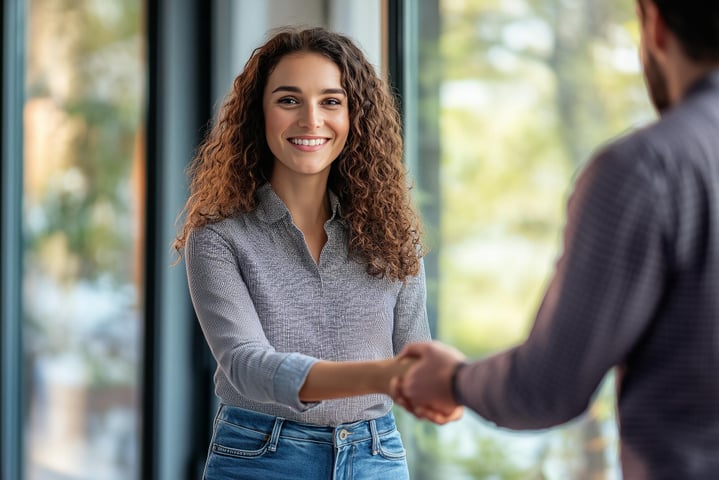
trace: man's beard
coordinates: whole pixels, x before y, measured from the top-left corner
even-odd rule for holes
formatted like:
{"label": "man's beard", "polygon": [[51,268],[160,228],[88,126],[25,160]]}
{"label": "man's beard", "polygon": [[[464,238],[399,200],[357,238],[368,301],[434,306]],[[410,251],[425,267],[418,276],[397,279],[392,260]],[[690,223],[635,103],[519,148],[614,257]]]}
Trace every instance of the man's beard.
{"label": "man's beard", "polygon": [[671,104],[666,78],[654,56],[650,52],[646,52],[644,67],[644,77],[648,88],[650,99],[660,115],[670,108]]}

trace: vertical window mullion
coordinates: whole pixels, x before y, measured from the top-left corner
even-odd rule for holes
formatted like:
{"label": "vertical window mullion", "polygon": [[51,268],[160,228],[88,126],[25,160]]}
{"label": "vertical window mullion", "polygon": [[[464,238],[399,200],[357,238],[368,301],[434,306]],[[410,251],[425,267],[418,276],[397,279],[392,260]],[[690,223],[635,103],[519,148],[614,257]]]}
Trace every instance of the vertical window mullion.
{"label": "vertical window mullion", "polygon": [[194,316],[186,284],[184,263],[173,264],[174,258],[170,248],[179,224],[175,221],[186,199],[187,191],[185,170],[202,135],[211,111],[211,2],[195,2],[191,0],[146,0],[148,41],[149,85],[146,152],[147,156],[146,269],[145,289],[146,328],[144,341],[143,420],[141,463],[142,478],[161,480],[198,478],[205,456],[213,416],[208,406],[212,395],[211,383],[212,373],[204,366],[205,344]]}
{"label": "vertical window mullion", "polygon": [[0,353],[0,429],[0,476],[7,479],[22,478],[22,420],[24,416],[22,397],[21,285],[22,269],[22,239],[21,220],[23,173],[22,163],[23,153],[22,113],[24,97],[24,77],[25,19],[24,2],[20,0],[6,0],[3,5],[2,16],[2,118],[0,125],[2,131],[0,189],[0,305],[1,312]]}
{"label": "vertical window mullion", "polygon": [[[419,49],[420,34],[423,44],[436,44],[439,36],[439,0],[424,0],[420,8],[419,2],[399,0],[387,2],[387,59],[389,78],[393,88],[398,95],[403,124],[406,165],[420,194],[416,198],[423,220],[426,239],[431,248],[425,259],[428,293],[427,309],[432,336],[436,339],[438,316],[439,252],[440,248],[439,237],[439,182],[437,173],[439,168],[439,79],[434,73],[436,67],[432,63],[436,53]],[[418,107],[421,97],[422,112]]]}

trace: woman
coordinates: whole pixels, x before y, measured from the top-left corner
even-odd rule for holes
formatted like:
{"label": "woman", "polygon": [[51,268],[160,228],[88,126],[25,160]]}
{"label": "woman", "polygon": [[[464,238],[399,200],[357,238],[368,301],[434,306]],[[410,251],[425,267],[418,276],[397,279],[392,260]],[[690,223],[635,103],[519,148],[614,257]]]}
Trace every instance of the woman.
{"label": "woman", "polygon": [[341,478],[408,479],[404,449],[391,412],[390,380],[405,370],[410,360],[394,357],[409,342],[428,340],[420,224],[410,202],[402,160],[402,142],[398,112],[387,87],[360,50],[346,37],[321,28],[280,30],[253,53],[221,108],[219,120],[202,144],[191,168],[191,193],[184,210],[185,220],[174,247],[184,252],[191,298],[206,339],[218,364],[214,382],[220,402],[204,476],[208,480],[230,478],[292,479]]}

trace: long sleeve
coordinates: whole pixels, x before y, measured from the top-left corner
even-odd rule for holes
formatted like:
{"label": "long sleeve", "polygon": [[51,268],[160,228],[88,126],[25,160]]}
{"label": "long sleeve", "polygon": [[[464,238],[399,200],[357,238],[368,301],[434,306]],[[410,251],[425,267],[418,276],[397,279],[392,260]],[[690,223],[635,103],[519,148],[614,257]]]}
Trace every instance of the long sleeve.
{"label": "long sleeve", "polygon": [[410,343],[430,340],[430,333],[428,323],[426,307],[426,283],[424,265],[422,261],[418,275],[408,278],[399,291],[394,311],[393,347],[395,354],[399,353],[405,345]]}
{"label": "long sleeve", "polygon": [[602,379],[613,366],[621,365],[647,329],[662,298],[666,280],[666,252],[667,208],[663,200],[666,188],[660,175],[650,174],[640,160],[648,155],[641,145],[632,144],[608,149],[591,162],[580,177],[568,206],[568,218],[564,234],[564,248],[528,338],[523,344],[471,365],[463,370],[458,379],[459,393],[469,407],[485,418],[501,426],[517,429],[533,429],[549,427],[569,420],[585,410]]}
{"label": "long sleeve", "polygon": [[310,254],[302,233],[293,222],[290,212],[268,183],[257,190],[258,204],[256,209],[197,229],[191,233],[185,253],[189,287],[197,315],[208,344],[219,365],[215,373],[215,393],[223,403],[306,423],[333,425],[381,416],[392,408],[392,401],[388,395],[372,394],[326,400],[313,404],[299,402],[299,393],[315,361],[367,361],[388,359],[395,355],[395,345],[428,337],[423,274],[404,282],[369,275],[365,264],[349,255],[348,231],[337,196],[329,192],[332,216],[325,224],[327,238],[318,262]]}
{"label": "long sleeve", "polygon": [[232,247],[216,232],[208,227],[192,231],[187,243],[185,259],[191,297],[202,329],[212,353],[228,380],[239,393],[251,400],[265,403],[270,402],[283,404],[297,411],[305,411],[313,405],[299,401],[299,391],[315,358],[297,353],[278,353],[269,343],[264,333],[253,303],[232,252]]}

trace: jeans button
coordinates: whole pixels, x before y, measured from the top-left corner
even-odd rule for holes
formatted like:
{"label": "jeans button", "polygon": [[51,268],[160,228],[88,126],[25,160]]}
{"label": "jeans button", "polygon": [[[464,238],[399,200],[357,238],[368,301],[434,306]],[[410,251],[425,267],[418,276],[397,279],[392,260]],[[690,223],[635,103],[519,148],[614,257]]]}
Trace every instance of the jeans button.
{"label": "jeans button", "polygon": [[350,434],[346,429],[342,429],[339,434],[339,439],[344,441]]}

